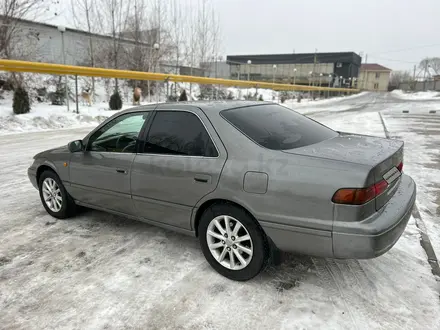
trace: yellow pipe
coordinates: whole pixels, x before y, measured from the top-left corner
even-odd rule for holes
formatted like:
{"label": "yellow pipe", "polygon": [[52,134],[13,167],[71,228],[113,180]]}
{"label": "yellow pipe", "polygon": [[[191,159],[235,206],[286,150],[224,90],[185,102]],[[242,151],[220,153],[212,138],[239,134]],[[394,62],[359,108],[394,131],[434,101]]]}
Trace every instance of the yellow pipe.
{"label": "yellow pipe", "polygon": [[109,78],[131,79],[138,80],[170,81],[173,82],[188,82],[202,84],[210,84],[250,88],[257,88],[290,91],[329,91],[354,93],[359,92],[359,89],[321,87],[285,84],[251,81],[224,79],[204,77],[157,73],[110,69],[87,67],[56,64],[46,63],[9,60],[0,59],[0,70],[4,71],[23,72],[28,72],[46,74],[69,75],[89,76]]}

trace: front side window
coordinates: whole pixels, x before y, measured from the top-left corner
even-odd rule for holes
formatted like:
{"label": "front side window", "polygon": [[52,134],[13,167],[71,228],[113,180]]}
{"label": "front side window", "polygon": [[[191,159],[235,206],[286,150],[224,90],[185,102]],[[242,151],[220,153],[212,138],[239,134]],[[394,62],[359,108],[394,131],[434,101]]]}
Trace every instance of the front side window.
{"label": "front side window", "polygon": [[224,110],[220,112],[222,116],[245,135],[259,145],[272,150],[285,150],[302,147],[320,142],[338,136],[338,133],[325,126],[318,123],[292,110],[285,107],[273,104],[267,104]]}
{"label": "front side window", "polygon": [[178,155],[212,157],[217,157],[218,153],[210,137],[203,124],[195,114],[184,111],[158,111],[153,121],[147,137],[144,149],[145,153]]}
{"label": "front side window", "polygon": [[380,78],[380,74],[378,71],[375,75],[375,78],[378,79]]}
{"label": "front side window", "polygon": [[117,152],[131,153],[135,152],[136,142],[143,125],[150,112],[140,112],[136,113],[130,113],[119,116],[106,124],[97,131],[90,137],[87,150],[94,151]]}

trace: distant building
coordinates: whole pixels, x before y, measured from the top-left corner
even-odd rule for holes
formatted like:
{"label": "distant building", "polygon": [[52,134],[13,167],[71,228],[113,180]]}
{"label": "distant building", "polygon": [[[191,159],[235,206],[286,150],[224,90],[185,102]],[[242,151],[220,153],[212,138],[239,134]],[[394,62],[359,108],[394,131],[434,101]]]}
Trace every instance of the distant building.
{"label": "distant building", "polygon": [[[15,19],[14,42],[20,45],[20,53],[15,55],[12,59],[61,64],[63,63],[62,40],[62,35],[57,26],[44,23],[21,19]],[[70,28],[66,28],[63,32],[66,64],[71,65],[91,66],[91,45],[94,50],[96,67],[104,67],[113,68],[113,37],[109,34],[97,34]],[[133,55],[138,54],[134,49],[139,49],[147,59],[154,50],[152,46],[159,40],[159,33],[158,29],[140,31],[136,43],[134,32],[126,31],[120,33],[118,39],[120,46],[118,58],[118,69],[132,69]],[[199,68],[177,65],[175,61],[164,58],[154,65],[152,71],[174,74],[204,76],[206,71]],[[11,18],[0,15],[0,25]],[[169,50],[171,45],[159,45]]]}
{"label": "distant building", "polygon": [[226,61],[213,61],[211,62],[204,62],[200,63],[201,68],[204,70],[204,76],[214,78],[220,78],[229,79],[231,75],[230,72],[230,68]]}
{"label": "distant building", "polygon": [[387,91],[392,70],[381,65],[374,63],[367,63],[361,65],[360,75],[358,81],[358,88],[365,90],[374,91]]}
{"label": "distant building", "polygon": [[230,68],[230,76],[234,79],[249,80],[272,81],[286,83],[307,84],[339,86],[349,87],[352,81],[354,82],[358,76],[361,63],[361,57],[357,54],[353,52],[335,52],[333,53],[302,53],[280,54],[256,55],[235,55],[227,56],[227,62]]}
{"label": "distant building", "polygon": [[[33,61],[63,64],[62,39],[62,35],[57,26],[49,24],[21,19],[15,19],[16,29],[14,40],[15,43],[20,44],[20,53],[15,55],[13,59],[21,59]],[[113,39],[110,35],[95,34],[80,30],[69,28],[65,28],[64,37],[64,41],[66,64],[75,65],[81,65],[90,66],[91,50],[90,44],[92,43],[97,61],[99,60],[99,66],[110,66],[112,61],[109,55],[110,50],[113,46]],[[119,38],[121,49],[120,53],[121,59],[119,68],[128,68],[124,60],[124,53],[130,52],[136,45],[145,48],[151,47],[146,43],[137,43],[132,39]],[[0,25],[4,22],[10,24],[11,19],[0,15]]]}

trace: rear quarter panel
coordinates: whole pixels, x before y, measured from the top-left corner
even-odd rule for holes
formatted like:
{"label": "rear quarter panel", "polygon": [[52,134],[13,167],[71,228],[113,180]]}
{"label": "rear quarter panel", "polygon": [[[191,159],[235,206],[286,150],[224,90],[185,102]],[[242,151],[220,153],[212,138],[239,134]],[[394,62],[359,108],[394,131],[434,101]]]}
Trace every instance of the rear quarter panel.
{"label": "rear quarter panel", "polygon": [[[293,155],[263,148],[253,142],[234,128],[222,118],[213,118],[214,126],[219,130],[219,134],[228,152],[228,158],[221,175],[217,189],[199,202],[198,206],[210,199],[224,199],[233,201],[244,207],[255,217],[266,233],[275,243],[282,250],[319,255],[333,256],[331,233],[336,210],[331,198],[336,191],[343,187],[363,187],[367,178],[370,168],[355,164],[321,159],[314,157]],[[267,174],[268,180],[266,192],[252,193],[244,190],[244,177],[249,171]]]}

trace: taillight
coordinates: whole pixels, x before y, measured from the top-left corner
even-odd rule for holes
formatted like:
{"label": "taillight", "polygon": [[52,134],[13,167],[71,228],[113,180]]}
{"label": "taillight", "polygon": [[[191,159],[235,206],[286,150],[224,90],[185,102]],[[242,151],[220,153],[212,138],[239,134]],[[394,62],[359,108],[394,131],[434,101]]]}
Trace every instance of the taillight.
{"label": "taillight", "polygon": [[334,195],[332,199],[333,202],[338,204],[361,205],[366,203],[372,200],[381,194],[387,189],[388,185],[387,181],[383,180],[369,187],[365,188],[343,188],[338,190]]}
{"label": "taillight", "polygon": [[375,190],[375,197],[380,195],[381,194],[387,189],[388,185],[387,181],[383,180],[373,185],[373,186]]}
{"label": "taillight", "polygon": [[401,173],[403,170],[403,162],[399,162],[401,163],[397,166],[397,168]]}

